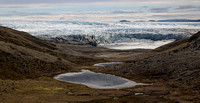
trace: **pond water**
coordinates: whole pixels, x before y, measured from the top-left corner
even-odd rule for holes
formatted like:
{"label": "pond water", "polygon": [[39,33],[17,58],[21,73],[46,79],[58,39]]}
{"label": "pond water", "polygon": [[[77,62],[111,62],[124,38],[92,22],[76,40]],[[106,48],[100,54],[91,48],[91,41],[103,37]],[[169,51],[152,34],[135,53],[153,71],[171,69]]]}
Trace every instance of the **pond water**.
{"label": "pond water", "polygon": [[59,75],[55,77],[53,77],[57,80],[71,83],[82,84],[87,86],[91,88],[100,89],[118,89],[132,87],[138,85],[146,85],[142,83],[137,83],[133,81],[127,79],[112,75],[109,74],[97,73],[87,70],[82,70],[81,72],[71,73],[67,73]]}
{"label": "pond water", "polygon": [[112,65],[123,64],[123,62],[110,62],[106,63],[101,63],[95,64],[92,66],[108,66]]}

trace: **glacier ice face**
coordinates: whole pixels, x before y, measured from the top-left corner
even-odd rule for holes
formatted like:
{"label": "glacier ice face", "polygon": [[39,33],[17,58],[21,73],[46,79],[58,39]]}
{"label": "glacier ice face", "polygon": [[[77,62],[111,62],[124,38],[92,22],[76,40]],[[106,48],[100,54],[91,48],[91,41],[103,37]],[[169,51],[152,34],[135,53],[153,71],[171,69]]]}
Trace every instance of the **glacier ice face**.
{"label": "glacier ice face", "polygon": [[134,42],[127,42],[117,43],[105,44],[101,44],[100,46],[112,49],[122,50],[137,49],[154,49],[160,46],[167,44],[171,42],[173,42],[173,40],[163,40],[159,41],[145,40],[137,40]]}
{"label": "glacier ice face", "polygon": [[41,35],[49,35],[53,36],[68,35],[97,35],[97,36],[101,35],[105,35],[128,34],[182,34],[184,35],[194,33],[200,29],[200,23],[192,23],[184,22],[186,23],[174,22],[168,22],[170,23],[165,22],[159,23],[161,22],[130,22],[126,23],[116,22],[83,22],[63,21],[64,22],[58,21],[0,21],[0,24],[4,26],[11,27],[11,28],[31,33],[31,34],[36,36]]}
{"label": "glacier ice face", "polygon": [[[83,36],[90,39],[95,39],[97,43],[98,44],[102,45],[120,43],[134,43],[143,42],[147,44],[149,41],[153,41],[155,45],[153,46],[159,46],[169,42],[161,42],[164,40],[170,40],[172,41],[176,39],[183,38],[190,36],[190,35],[195,33],[200,30],[200,23],[198,22],[89,22],[67,21],[0,21],[0,25],[27,32],[33,35],[41,38],[58,37],[67,38],[72,37],[75,35],[81,35],[77,37],[79,37]],[[157,41],[161,41],[160,45]]]}

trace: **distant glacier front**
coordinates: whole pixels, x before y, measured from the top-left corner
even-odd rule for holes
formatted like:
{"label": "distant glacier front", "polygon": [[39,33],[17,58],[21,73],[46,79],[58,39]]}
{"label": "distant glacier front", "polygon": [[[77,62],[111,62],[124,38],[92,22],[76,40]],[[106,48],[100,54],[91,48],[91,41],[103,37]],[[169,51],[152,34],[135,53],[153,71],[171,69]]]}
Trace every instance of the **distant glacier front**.
{"label": "distant glacier front", "polygon": [[113,49],[153,49],[165,44],[169,43],[177,39],[185,38],[188,37],[197,32],[200,31],[200,23],[198,22],[89,22],[67,21],[0,21],[0,26],[4,26],[8,27],[22,31],[27,32],[34,36],[41,38],[57,38],[55,37],[64,38],[75,38],[79,40],[87,39],[89,41],[91,40],[96,42],[98,46],[101,46]]}

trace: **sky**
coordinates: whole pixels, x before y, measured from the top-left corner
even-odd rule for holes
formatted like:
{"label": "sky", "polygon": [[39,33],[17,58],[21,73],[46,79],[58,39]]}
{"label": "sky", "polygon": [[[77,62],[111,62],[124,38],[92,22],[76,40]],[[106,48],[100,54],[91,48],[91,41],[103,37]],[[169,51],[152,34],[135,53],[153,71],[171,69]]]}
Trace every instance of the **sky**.
{"label": "sky", "polygon": [[200,19],[200,0],[0,0],[0,20],[16,20],[39,21],[94,21],[92,22],[101,21],[118,21],[122,20],[139,21],[158,20],[169,19]]}

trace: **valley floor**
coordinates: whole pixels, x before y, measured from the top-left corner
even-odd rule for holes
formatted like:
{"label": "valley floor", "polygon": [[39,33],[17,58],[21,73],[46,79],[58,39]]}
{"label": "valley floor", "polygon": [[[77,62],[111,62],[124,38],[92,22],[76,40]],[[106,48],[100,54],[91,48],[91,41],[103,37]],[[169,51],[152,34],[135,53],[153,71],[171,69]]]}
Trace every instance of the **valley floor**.
{"label": "valley floor", "polygon": [[[143,79],[139,77],[128,78],[135,81],[149,83],[153,83],[152,85],[142,86],[138,86],[130,88],[117,90],[113,89],[109,90],[104,90],[92,89],[82,85],[67,83],[61,82],[54,79],[50,77],[41,77],[36,79],[14,80],[0,80],[0,102],[3,103],[43,103],[41,102],[48,103],[61,103],[76,102],[107,103],[142,103],[146,102],[151,103],[159,102],[163,103],[178,102],[176,101],[183,98],[179,96],[181,92],[179,92],[177,88],[172,88],[165,85],[165,84],[161,79],[155,80]],[[128,50],[124,51],[118,50],[111,50],[103,48],[94,47],[88,46],[83,46],[65,45],[61,44],[57,47],[64,51],[67,47],[69,53],[69,47],[71,51],[77,51],[77,53],[73,52],[73,55],[85,55],[99,59],[103,59],[108,62],[111,61],[120,61],[127,62],[145,54],[149,54],[153,51],[149,50]],[[89,63],[84,63],[87,64],[77,68],[77,70],[72,71],[78,71],[81,69],[87,69],[95,71],[98,71],[98,67],[94,67]],[[191,97],[183,97],[188,99]]]}
{"label": "valley floor", "polygon": [[82,85],[67,83],[57,81],[51,78],[42,77],[35,80],[21,80],[17,81],[9,80],[0,80],[1,87],[0,88],[0,102],[3,103],[58,103],[79,102],[85,102],[98,103],[103,102],[107,103],[114,102],[112,103],[120,102],[118,103],[127,102],[132,103],[132,102],[136,103],[151,102],[153,103],[158,102],[168,103],[169,102],[173,102],[173,101],[166,98],[165,99],[165,95],[169,94],[170,90],[161,84],[155,84],[151,86],[138,86],[131,88],[116,90],[104,90],[92,89]]}

